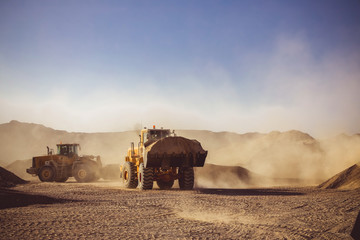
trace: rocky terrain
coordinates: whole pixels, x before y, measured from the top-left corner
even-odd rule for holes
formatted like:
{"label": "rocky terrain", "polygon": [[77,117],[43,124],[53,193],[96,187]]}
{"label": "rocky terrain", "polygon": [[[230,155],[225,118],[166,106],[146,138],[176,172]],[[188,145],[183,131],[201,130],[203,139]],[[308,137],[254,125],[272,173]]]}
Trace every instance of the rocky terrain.
{"label": "rocky terrain", "polygon": [[360,189],[354,190],[325,190],[313,187],[295,188],[211,189],[196,189],[192,191],[181,191],[177,189],[165,191],[155,189],[150,191],[130,190],[122,188],[119,182],[108,182],[104,181],[88,184],[80,184],[73,181],[63,183],[32,183],[18,186],[11,189],[0,189],[1,199],[0,220],[2,224],[0,235],[3,239],[136,239],[333,239],[352,239],[350,235],[358,213],[360,209]]}
{"label": "rocky terrain", "polygon": [[[119,181],[99,181],[94,183],[80,184],[71,179],[65,183],[44,183],[37,181],[28,182],[0,167],[0,221],[3,226],[0,230],[0,236],[5,239],[52,239],[56,238],[69,239],[79,238],[94,239],[111,239],[115,238],[128,239],[351,239],[359,237],[360,203],[360,186],[353,183],[359,181],[358,166],[355,165],[337,174],[317,187],[283,187],[261,188],[204,188],[198,187],[191,191],[181,191],[177,188],[166,191],[156,188],[149,191],[131,190],[123,188]],[[242,168],[234,168],[209,164],[201,169],[204,173],[198,172],[199,176],[213,175],[218,171],[236,174],[246,182],[250,180],[252,173]],[[347,186],[345,190],[341,190],[342,186]]]}

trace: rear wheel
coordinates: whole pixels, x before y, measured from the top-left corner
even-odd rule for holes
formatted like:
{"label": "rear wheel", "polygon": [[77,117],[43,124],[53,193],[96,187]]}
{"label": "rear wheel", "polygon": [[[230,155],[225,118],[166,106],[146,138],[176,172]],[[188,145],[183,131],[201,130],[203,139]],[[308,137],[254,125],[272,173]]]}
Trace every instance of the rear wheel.
{"label": "rear wheel", "polygon": [[130,162],[125,162],[125,163],[123,167],[122,177],[124,186],[127,188],[136,188],[138,184],[138,180],[136,178],[136,166],[134,163]]}
{"label": "rear wheel", "polygon": [[141,163],[139,167],[138,180],[139,188],[142,190],[152,189],[153,187],[153,168],[145,168],[143,163]]}
{"label": "rear wheel", "polygon": [[55,169],[51,166],[42,166],[44,167],[40,168],[39,175],[38,174],[39,179],[43,182],[51,182],[55,180]]}
{"label": "rear wheel", "polygon": [[187,167],[189,168],[180,168],[179,171],[179,183],[180,189],[185,190],[189,190],[193,189],[194,183],[194,171],[192,167]]}
{"label": "rear wheel", "polygon": [[161,180],[157,180],[157,184],[159,187],[159,188],[164,190],[171,189],[174,183],[174,180],[166,181]]}
{"label": "rear wheel", "polygon": [[76,165],[73,171],[73,175],[77,182],[82,182],[80,183],[86,182],[90,182],[94,180],[94,175],[92,171],[90,171],[89,167],[83,164],[79,164],[77,165]]}

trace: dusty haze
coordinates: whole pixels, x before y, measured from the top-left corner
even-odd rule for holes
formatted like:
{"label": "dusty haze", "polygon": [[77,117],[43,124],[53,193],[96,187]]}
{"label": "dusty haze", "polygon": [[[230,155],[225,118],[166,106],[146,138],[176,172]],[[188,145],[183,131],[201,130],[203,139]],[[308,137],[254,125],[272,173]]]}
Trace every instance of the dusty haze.
{"label": "dusty haze", "polygon": [[[203,148],[209,152],[206,163],[224,166],[237,166],[251,172],[250,177],[259,176],[266,178],[278,178],[289,179],[289,183],[295,179],[306,180],[313,184],[319,183],[350,166],[360,161],[360,135],[340,135],[327,139],[315,139],[308,134],[298,131],[279,132],[275,131],[267,134],[257,133],[240,134],[227,132],[217,132],[194,130],[176,130],[177,135],[197,140],[201,143]],[[25,160],[30,159],[34,156],[46,154],[46,146],[53,148],[59,143],[75,142],[81,144],[81,154],[100,155],[104,164],[120,164],[124,161],[124,157],[131,141],[138,142],[139,131],[135,131],[107,133],[72,133],[56,130],[40,125],[13,121],[0,125],[0,150],[1,154],[0,165],[5,167],[9,166],[12,172],[24,173],[24,165],[30,166],[30,161],[22,164],[22,169],[14,170],[16,164],[8,165],[17,160]],[[234,168],[227,173],[219,177],[224,179],[228,176],[233,176],[234,182],[228,182],[226,186],[242,186],[247,183],[250,187],[256,183],[244,180],[243,176],[234,173]],[[203,183],[209,180],[208,176],[204,176]],[[219,186],[214,181],[210,186]],[[228,172],[221,169],[223,173]],[[25,172],[22,176],[27,176]]]}

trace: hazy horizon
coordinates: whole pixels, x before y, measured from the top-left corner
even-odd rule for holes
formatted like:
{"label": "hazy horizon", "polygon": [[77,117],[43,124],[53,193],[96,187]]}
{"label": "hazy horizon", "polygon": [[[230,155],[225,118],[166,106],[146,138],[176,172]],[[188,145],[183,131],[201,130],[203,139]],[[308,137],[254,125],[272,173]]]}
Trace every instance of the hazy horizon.
{"label": "hazy horizon", "polygon": [[113,132],[126,131],[154,125],[172,129],[182,129],[237,132],[235,133],[299,130],[318,138],[344,133],[352,135],[360,132],[360,1],[300,1],[296,2],[280,1],[172,1],[159,1],[155,3],[144,1],[40,1],[30,2],[21,0],[0,2],[0,105],[0,122],[6,123],[12,120],[42,124],[51,128],[73,132]]}
{"label": "hazy horizon", "polygon": [[169,128],[165,126],[165,127],[160,125],[142,126],[139,124],[134,125],[134,127],[130,129],[127,129],[119,131],[86,131],[88,132],[82,131],[70,131],[66,129],[59,129],[52,126],[47,125],[39,123],[31,122],[26,122],[13,119],[8,122],[5,122],[1,123],[0,121],[0,125],[6,124],[10,124],[12,122],[17,122],[21,124],[30,124],[41,125],[45,127],[45,128],[49,128],[55,131],[64,131],[70,133],[79,133],[79,134],[83,133],[87,134],[106,133],[122,133],[129,132],[138,131],[144,128],[153,128],[154,126],[157,128],[163,128],[173,130],[177,133],[176,131],[205,131],[215,133],[232,133],[241,135],[244,134],[265,134],[263,135],[270,134],[275,132],[284,133],[294,131],[300,132],[305,134],[309,134],[312,137],[316,139],[323,139],[335,137],[339,136],[344,134],[349,136],[360,135],[360,133],[348,134],[344,132],[335,133],[334,135],[329,135],[326,137],[320,137],[314,136],[307,132],[302,131],[298,129],[292,129],[281,131],[275,129],[267,132],[253,131],[247,132],[225,131],[226,130],[215,131],[207,129],[195,129],[181,128],[183,129],[177,128]]}
{"label": "hazy horizon", "polygon": [[[251,134],[241,134],[225,132],[215,133],[210,131],[188,130],[176,130],[178,136],[197,140],[208,153],[206,163],[224,166],[241,166],[257,174],[270,177],[313,179],[326,179],[342,170],[359,162],[360,147],[360,135],[350,137],[338,136],[327,139],[315,139],[306,134],[297,131],[278,133],[278,132]],[[0,164],[6,166],[17,160],[23,160],[30,159],[34,156],[40,156],[46,154],[46,146],[55,149],[56,144],[63,143],[77,143],[81,145],[80,154],[100,156],[103,164],[122,164],[131,142],[137,142],[139,132],[134,131],[99,133],[69,132],[59,131],[32,124],[14,122],[6,125],[0,124],[0,150],[2,154]],[[24,165],[20,163],[22,169],[18,170],[23,175],[27,176]]]}

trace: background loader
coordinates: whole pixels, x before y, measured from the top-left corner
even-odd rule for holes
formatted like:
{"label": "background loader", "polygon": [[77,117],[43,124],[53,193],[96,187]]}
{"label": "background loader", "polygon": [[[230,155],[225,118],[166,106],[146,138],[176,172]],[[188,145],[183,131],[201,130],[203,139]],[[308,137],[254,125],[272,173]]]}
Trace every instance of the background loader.
{"label": "background loader", "polygon": [[179,181],[180,189],[189,190],[193,188],[194,184],[194,171],[193,167],[203,167],[206,159],[207,153],[198,141],[176,136],[173,130],[172,134],[169,129],[155,129],[155,125],[152,129],[141,129],[140,140],[137,146],[132,142],[125,158],[125,162],[120,168],[120,175],[126,188],[136,188],[138,185],[140,189],[152,189],[155,180],[160,189],[170,189],[173,185],[175,180]]}
{"label": "background loader", "polygon": [[100,156],[79,156],[78,153],[80,146],[79,144],[57,144],[57,154],[53,154],[53,150],[51,150],[47,146],[47,155],[43,156],[39,156],[33,157],[32,162],[32,167],[26,169],[26,172],[33,175],[37,175],[41,181],[46,182],[50,182],[54,181],[59,182],[65,182],[68,178],[73,176],[78,182],[89,182],[98,180],[100,177],[100,173],[102,166]]}

